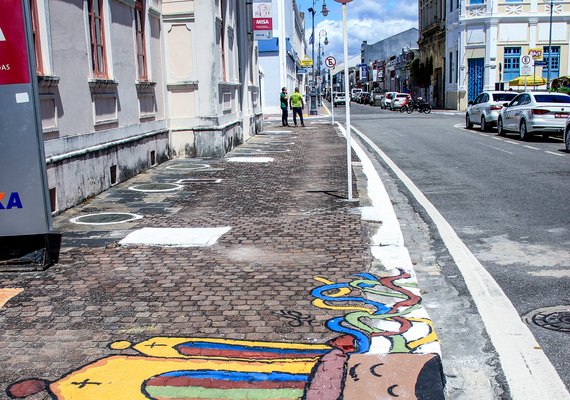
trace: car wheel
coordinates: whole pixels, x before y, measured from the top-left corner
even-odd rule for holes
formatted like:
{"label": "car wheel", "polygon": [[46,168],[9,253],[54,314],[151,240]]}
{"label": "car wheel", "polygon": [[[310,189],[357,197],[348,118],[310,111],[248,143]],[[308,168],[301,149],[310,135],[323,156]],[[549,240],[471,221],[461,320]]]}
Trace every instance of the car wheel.
{"label": "car wheel", "polygon": [[466,114],[465,123],[467,129],[471,129],[473,126],[472,122],[470,120],[469,114]]}
{"label": "car wheel", "polygon": [[481,130],[482,132],[486,132],[488,129],[488,128],[485,117],[483,115],[481,118]]}
{"label": "car wheel", "polygon": [[530,139],[532,135],[528,132],[527,127],[525,120],[522,120],[520,124],[519,131],[519,136],[521,140],[526,141],[530,140]]}
{"label": "car wheel", "polygon": [[498,121],[497,122],[497,132],[499,136],[506,136],[506,131],[505,131],[503,126],[503,122],[502,118],[499,117]]}
{"label": "car wheel", "polygon": [[566,131],[565,136],[565,147],[567,152],[570,152],[570,129]]}

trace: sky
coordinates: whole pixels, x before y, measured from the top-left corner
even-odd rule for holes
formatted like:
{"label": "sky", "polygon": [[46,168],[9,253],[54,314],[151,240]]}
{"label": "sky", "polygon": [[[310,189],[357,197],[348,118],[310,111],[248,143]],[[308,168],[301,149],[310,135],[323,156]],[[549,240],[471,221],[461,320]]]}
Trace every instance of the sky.
{"label": "sky", "polygon": [[[372,44],[406,30],[418,26],[418,2],[413,0],[355,0],[347,4],[348,53],[350,57],[359,54],[362,41],[368,40],[368,44]],[[329,42],[328,46],[324,46],[324,57],[332,55],[337,59],[337,63],[343,63],[342,5],[333,0],[325,0],[329,13],[325,18],[321,13],[323,0],[314,0],[315,8],[318,12],[315,16],[315,59],[318,55],[318,48],[319,34],[322,30],[326,31]],[[305,12],[306,18],[306,29],[307,45],[312,29],[311,13],[307,11],[313,4],[313,0],[297,0],[301,12]],[[321,45],[324,43],[324,33],[321,37]],[[311,45],[308,49],[309,57],[311,56]]]}

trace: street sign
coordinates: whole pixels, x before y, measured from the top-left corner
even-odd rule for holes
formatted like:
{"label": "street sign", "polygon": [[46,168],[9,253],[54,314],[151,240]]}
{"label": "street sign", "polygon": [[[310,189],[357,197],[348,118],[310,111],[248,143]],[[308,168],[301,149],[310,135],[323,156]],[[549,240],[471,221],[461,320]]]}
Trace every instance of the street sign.
{"label": "street sign", "polygon": [[530,55],[524,55],[520,57],[520,75],[523,76],[529,76],[533,75],[533,61],[534,61]]}
{"label": "street sign", "polygon": [[271,0],[253,0],[252,7],[253,20],[252,22],[254,33],[254,40],[267,40],[273,38],[273,27],[272,4]]}
{"label": "street sign", "polygon": [[313,64],[313,60],[306,55],[300,62],[301,66],[306,67],[311,67]]}
{"label": "street sign", "polygon": [[543,57],[543,52],[542,48],[530,48],[528,54],[536,61],[541,61]]}
{"label": "street sign", "polygon": [[325,58],[324,62],[327,68],[334,68],[336,64],[336,60],[333,56],[329,56]]}
{"label": "street sign", "polygon": [[306,68],[297,68],[297,74],[306,74],[308,73],[308,69]]}
{"label": "street sign", "polygon": [[548,66],[548,61],[540,60],[541,61],[536,61],[534,62],[534,66]]}

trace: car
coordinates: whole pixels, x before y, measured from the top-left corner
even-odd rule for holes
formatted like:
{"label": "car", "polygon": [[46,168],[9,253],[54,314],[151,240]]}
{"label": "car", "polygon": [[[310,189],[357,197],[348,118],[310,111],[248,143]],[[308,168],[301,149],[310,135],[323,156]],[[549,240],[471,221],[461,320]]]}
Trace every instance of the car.
{"label": "car", "polygon": [[566,118],[566,125],[564,128],[564,144],[566,147],[566,152],[570,152],[570,118],[569,116],[567,120]]}
{"label": "car", "polygon": [[504,103],[497,121],[497,125],[498,135],[503,136],[509,131],[518,132],[521,140],[530,140],[535,133],[541,133],[544,138],[554,134],[562,135],[564,131],[566,119],[570,116],[570,95],[562,93],[537,92],[531,91],[519,94],[508,103]]}
{"label": "car", "polygon": [[404,93],[397,93],[392,100],[390,104],[390,109],[393,110],[400,109],[405,103],[411,99],[411,95]]}
{"label": "car", "polygon": [[333,95],[333,107],[335,107],[338,105],[346,105],[346,100],[345,93],[343,92],[334,92]]}
{"label": "car", "polygon": [[354,101],[355,95],[361,92],[363,90],[359,88],[352,88],[350,93],[350,97],[351,101]]}
{"label": "car", "polygon": [[389,108],[393,98],[395,97],[397,93],[395,92],[386,92],[384,97],[381,103],[381,108],[384,109]]}
{"label": "car", "polygon": [[378,92],[374,92],[371,96],[370,104],[374,106],[381,106],[382,100],[384,99],[385,95],[385,93]]}
{"label": "car", "polygon": [[358,101],[359,104],[365,104],[368,102],[368,98],[370,94],[369,92],[364,92],[364,91],[359,94]]}
{"label": "car", "polygon": [[466,128],[471,129],[474,124],[480,125],[481,131],[486,131],[497,124],[498,117],[504,103],[513,100],[519,93],[506,91],[484,91],[477,96],[474,101],[468,101],[468,108],[466,112],[465,119]]}

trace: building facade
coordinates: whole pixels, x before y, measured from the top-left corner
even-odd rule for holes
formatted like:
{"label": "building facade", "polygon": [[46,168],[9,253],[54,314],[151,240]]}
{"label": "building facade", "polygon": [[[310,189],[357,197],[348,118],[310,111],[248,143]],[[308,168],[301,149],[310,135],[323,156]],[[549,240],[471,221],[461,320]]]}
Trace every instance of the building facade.
{"label": "building facade", "polygon": [[424,88],[422,95],[436,107],[442,107],[445,103],[445,88],[444,84],[445,80],[446,51],[446,0],[419,0],[419,38],[418,42],[419,48],[420,62],[431,67],[431,71],[430,84]]}
{"label": "building facade", "polygon": [[282,87],[286,87],[291,94],[296,86],[303,92],[307,74],[301,72],[301,59],[306,55],[305,28],[305,14],[299,11],[298,5],[295,0],[273,0],[272,5],[274,25],[273,30],[273,38],[259,41],[259,63],[263,73],[263,79],[261,84],[263,109],[266,114],[280,114],[280,95]]}
{"label": "building facade", "polygon": [[[465,110],[469,101],[474,99],[480,91],[498,88],[509,89],[509,81],[520,76],[520,57],[528,54],[532,48],[543,52],[543,61],[550,62],[551,70],[548,74],[548,66],[535,68],[536,75],[551,79],[569,74],[570,56],[569,48],[570,36],[570,2],[554,1],[551,9],[549,0],[529,0],[525,1],[511,0],[494,1],[484,0],[447,0],[448,11],[446,47],[447,60],[446,107]],[[514,86],[514,90],[523,89]],[[551,10],[552,14],[552,23],[550,23]]]}
{"label": "building facade", "polygon": [[237,0],[194,1],[148,0],[28,0],[30,4],[38,81],[49,189],[53,212],[62,211],[173,156],[220,156],[260,129],[261,113],[257,49],[248,25],[251,20],[251,6]]}

